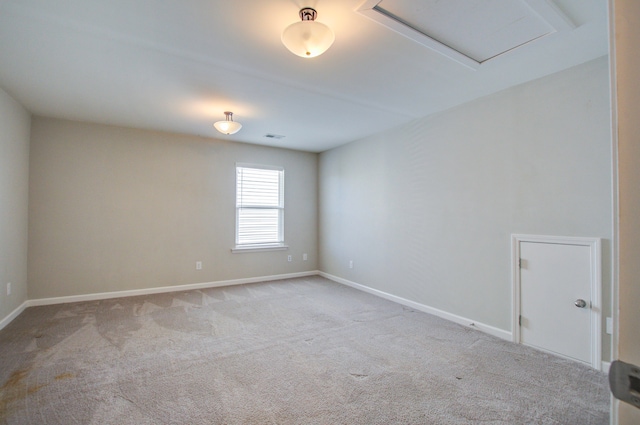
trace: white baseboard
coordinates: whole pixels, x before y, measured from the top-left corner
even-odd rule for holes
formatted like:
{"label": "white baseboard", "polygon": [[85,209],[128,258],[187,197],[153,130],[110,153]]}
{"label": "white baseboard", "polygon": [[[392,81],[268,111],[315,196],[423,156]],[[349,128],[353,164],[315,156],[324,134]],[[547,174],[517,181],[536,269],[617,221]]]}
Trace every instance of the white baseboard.
{"label": "white baseboard", "polygon": [[324,277],[331,280],[380,297],[412,308],[420,311],[434,315],[459,324],[471,328],[476,329],[496,337],[509,341],[513,341],[512,332],[504,330],[488,325],[460,316],[453,314],[422,304],[372,288],[360,284],[323,272],[319,272],[320,276]]}
{"label": "white baseboard", "polygon": [[19,315],[28,307],[28,301],[25,301],[18,307],[7,316],[1,320],[0,321],[0,330],[1,330],[5,327],[11,322]]}
{"label": "white baseboard", "polygon": [[238,285],[243,284],[262,282],[318,275],[319,271],[313,271],[257,277],[229,280],[160,287],[120,291],[88,294],[82,295],[35,299],[29,300],[24,304],[28,307],[87,301],[92,301],[135,296],[174,292]]}
{"label": "white baseboard", "polygon": [[328,279],[389,300],[451,321],[486,333],[507,340],[512,341],[512,333],[507,331],[450,313],[378,290],[329,274],[317,270],[304,272],[248,278],[200,283],[141,289],[109,292],[28,300],[6,317],[0,321],[0,330],[7,325],[28,307],[87,301],[91,301],[145,295],[229,286],[310,276],[319,275]]}
{"label": "white baseboard", "polygon": [[[229,280],[151,288],[79,295],[27,300],[8,315],[0,320],[0,331],[23,312],[27,307],[109,299],[145,295],[202,289],[237,285],[319,275],[333,281],[380,297],[453,322],[471,328],[475,329],[508,341],[513,341],[511,332],[488,325],[397,296],[372,288],[321,271],[316,270],[304,272],[266,276]],[[601,367],[602,372],[608,373],[611,363],[602,360]]]}

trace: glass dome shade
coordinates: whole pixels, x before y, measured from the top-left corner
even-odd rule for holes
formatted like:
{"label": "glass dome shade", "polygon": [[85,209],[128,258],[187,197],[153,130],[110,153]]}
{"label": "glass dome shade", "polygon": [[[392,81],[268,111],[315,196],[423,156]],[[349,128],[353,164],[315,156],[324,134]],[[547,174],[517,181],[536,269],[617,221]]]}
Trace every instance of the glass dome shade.
{"label": "glass dome shade", "polygon": [[214,123],[214,127],[221,133],[228,135],[234,134],[238,132],[243,126],[239,123],[232,120],[233,112],[225,112],[226,118],[224,121],[219,121]]}
{"label": "glass dome shade", "polygon": [[283,31],[281,39],[284,45],[293,53],[301,57],[310,58],[318,56],[325,52],[334,42],[335,36],[332,30],[324,24],[311,20],[304,20],[290,25]]}

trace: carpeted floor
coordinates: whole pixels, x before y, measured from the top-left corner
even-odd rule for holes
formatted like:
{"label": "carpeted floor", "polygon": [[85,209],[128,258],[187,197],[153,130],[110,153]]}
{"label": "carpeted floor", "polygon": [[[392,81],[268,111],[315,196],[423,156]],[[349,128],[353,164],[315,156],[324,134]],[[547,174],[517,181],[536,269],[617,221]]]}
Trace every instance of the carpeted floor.
{"label": "carpeted floor", "polygon": [[0,424],[490,424],[608,424],[609,396],[605,374],[581,365],[487,335],[317,277],[305,278],[194,291],[29,308],[0,333]]}

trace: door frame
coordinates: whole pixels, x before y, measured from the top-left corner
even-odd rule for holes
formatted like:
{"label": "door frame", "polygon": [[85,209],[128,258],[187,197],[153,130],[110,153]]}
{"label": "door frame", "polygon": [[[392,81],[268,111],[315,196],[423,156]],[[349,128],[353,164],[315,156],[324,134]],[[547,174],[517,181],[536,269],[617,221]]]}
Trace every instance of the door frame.
{"label": "door frame", "polygon": [[526,242],[571,245],[586,246],[590,249],[591,280],[590,285],[591,307],[590,312],[591,332],[591,365],[594,369],[601,370],[602,344],[602,316],[601,293],[602,282],[601,261],[601,238],[552,236],[539,235],[511,234],[512,292],[512,326],[513,342],[521,344],[521,329],[519,323],[519,318],[521,310],[520,253],[520,242]]}

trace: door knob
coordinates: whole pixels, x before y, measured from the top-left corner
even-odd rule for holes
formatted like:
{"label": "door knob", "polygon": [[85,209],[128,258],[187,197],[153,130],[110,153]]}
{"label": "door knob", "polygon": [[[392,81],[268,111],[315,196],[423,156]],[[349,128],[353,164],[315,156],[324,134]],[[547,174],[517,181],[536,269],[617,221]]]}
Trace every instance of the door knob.
{"label": "door knob", "polygon": [[585,308],[587,304],[585,300],[581,299],[577,299],[574,303],[575,306],[579,308]]}

